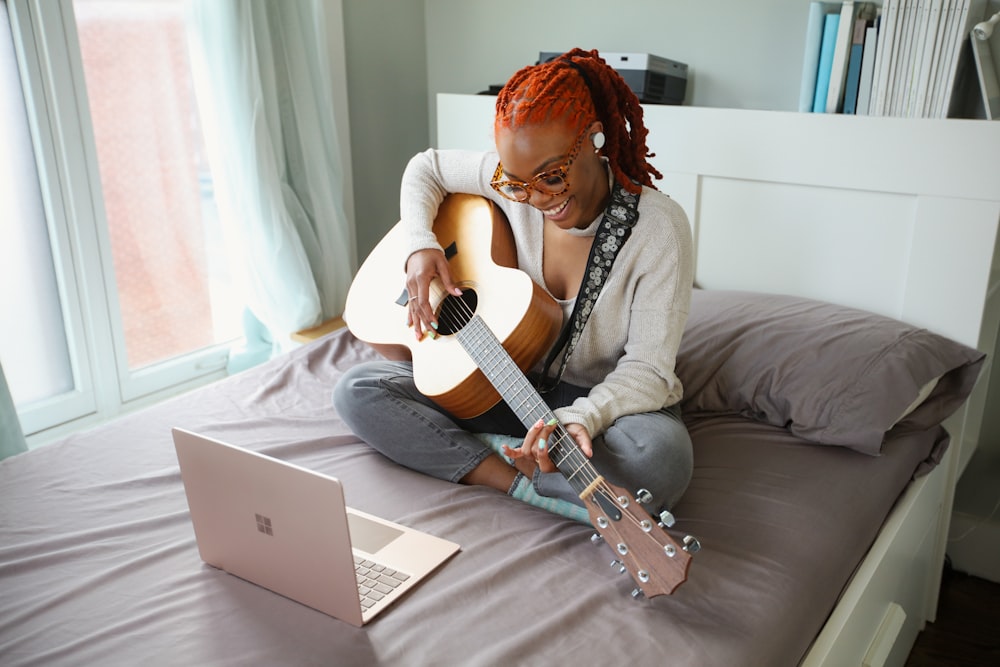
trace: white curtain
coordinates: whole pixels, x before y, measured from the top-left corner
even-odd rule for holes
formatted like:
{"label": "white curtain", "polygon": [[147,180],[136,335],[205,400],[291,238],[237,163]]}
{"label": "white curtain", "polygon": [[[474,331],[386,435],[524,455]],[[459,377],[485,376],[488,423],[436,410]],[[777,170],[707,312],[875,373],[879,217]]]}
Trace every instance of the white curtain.
{"label": "white curtain", "polygon": [[193,0],[189,17],[189,38],[197,99],[220,215],[234,273],[244,289],[249,310],[266,326],[277,349],[287,342],[287,334],[341,314],[355,264],[355,232],[342,207],[343,172],[335,129],[330,40],[343,40],[343,35],[327,35],[327,12],[339,10],[340,4],[314,0]]}

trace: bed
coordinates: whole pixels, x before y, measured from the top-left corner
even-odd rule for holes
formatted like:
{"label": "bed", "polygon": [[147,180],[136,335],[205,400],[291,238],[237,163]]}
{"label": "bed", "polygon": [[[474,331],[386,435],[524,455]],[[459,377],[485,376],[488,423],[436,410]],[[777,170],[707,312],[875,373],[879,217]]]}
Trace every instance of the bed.
{"label": "bed", "polygon": [[[350,434],[330,405],[331,388],[345,369],[376,354],[344,328],[228,379],[0,463],[0,662],[6,665],[150,664],[525,665],[571,664],[782,665],[902,664],[918,629],[933,616],[954,484],[978,438],[997,330],[996,253],[1000,184],[976,151],[1000,155],[1000,133],[984,123],[841,118],[799,114],[649,107],[647,117],[664,189],[686,206],[696,235],[698,283],[677,369],[686,387],[684,410],[695,445],[695,473],[670,532],[700,539],[686,582],[671,596],[631,597],[634,583],[609,565],[614,557],[607,545],[591,544],[592,528],[533,508],[491,490],[441,483],[393,465]],[[199,561],[170,434],[177,425],[339,477],[351,506],[454,540],[463,550],[380,619],[360,630],[207,566]],[[438,145],[477,148],[488,142],[490,98],[446,95],[438,97]]]}

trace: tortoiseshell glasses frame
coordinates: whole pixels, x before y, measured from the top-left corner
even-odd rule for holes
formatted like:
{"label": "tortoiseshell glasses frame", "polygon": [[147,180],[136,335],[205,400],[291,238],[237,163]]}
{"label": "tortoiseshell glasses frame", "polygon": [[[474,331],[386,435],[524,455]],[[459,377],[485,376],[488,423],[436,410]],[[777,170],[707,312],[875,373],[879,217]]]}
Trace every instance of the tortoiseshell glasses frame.
{"label": "tortoiseshell glasses frame", "polygon": [[548,195],[557,195],[569,188],[568,173],[569,169],[579,153],[588,128],[586,126],[579,135],[570,151],[563,162],[556,167],[537,174],[528,182],[506,179],[502,179],[503,173],[503,165],[499,161],[490,184],[492,188],[503,196],[515,202],[524,203],[529,199],[531,190],[536,190]]}

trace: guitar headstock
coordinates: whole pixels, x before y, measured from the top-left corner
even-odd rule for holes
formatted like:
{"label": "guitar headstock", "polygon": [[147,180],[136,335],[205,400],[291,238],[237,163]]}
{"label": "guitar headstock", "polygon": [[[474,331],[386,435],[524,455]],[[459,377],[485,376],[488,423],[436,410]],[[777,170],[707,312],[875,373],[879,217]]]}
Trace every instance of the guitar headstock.
{"label": "guitar headstock", "polygon": [[689,536],[682,547],[626,490],[602,481],[591,496],[582,499],[601,538],[611,547],[615,555],[612,565],[631,575],[639,590],[647,597],[672,594],[687,578],[692,553],[699,548],[697,541]]}

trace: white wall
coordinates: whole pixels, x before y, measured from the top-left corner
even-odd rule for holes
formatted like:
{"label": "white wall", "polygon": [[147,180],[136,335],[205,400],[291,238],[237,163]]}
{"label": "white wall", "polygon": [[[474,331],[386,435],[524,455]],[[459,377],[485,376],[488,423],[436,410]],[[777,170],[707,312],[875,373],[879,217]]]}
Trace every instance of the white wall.
{"label": "white wall", "polygon": [[429,146],[428,129],[431,122],[427,106],[428,92],[424,21],[424,4],[422,0],[344,0],[344,19],[355,213],[359,259],[363,258],[398,218],[399,179],[408,158]]}
{"label": "white wall", "polygon": [[428,80],[432,92],[473,93],[492,83],[502,83],[518,68],[535,62],[540,51],[564,51],[574,47],[612,52],[644,52],[689,64],[688,105],[773,110],[795,110],[797,104],[808,0],[756,0],[752,2],[697,2],[690,0],[591,0],[536,2],[529,0],[506,0],[501,3],[478,0],[425,0],[427,10]]}

